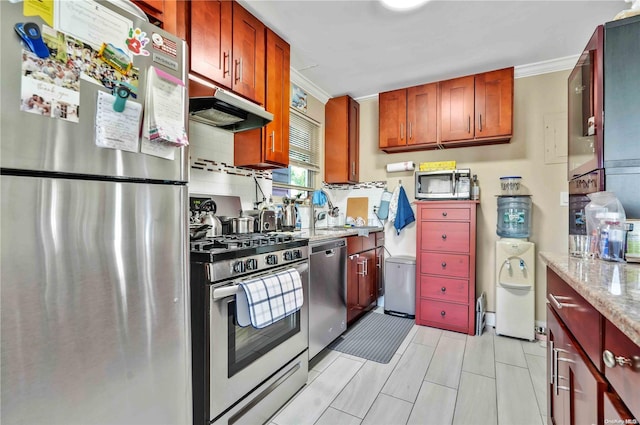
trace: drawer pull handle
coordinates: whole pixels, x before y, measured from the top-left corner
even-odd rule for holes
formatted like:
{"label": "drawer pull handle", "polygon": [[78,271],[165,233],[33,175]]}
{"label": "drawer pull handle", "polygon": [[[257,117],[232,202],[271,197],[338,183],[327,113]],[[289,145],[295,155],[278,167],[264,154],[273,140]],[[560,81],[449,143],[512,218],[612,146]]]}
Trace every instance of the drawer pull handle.
{"label": "drawer pull handle", "polygon": [[551,300],[557,309],[561,309],[563,308],[563,304],[559,302],[553,294],[549,293],[548,295],[550,300]]}
{"label": "drawer pull handle", "polygon": [[445,217],[447,216],[447,212],[445,210],[443,213],[442,211],[442,216]]}
{"label": "drawer pull handle", "polygon": [[446,287],[442,287],[441,290],[442,293],[445,293],[446,291]]}
{"label": "drawer pull handle", "polygon": [[441,236],[443,240],[446,240],[447,238],[447,236],[448,235],[444,234]]}
{"label": "drawer pull handle", "polygon": [[444,311],[440,311],[442,312],[440,313],[443,318],[446,314],[447,313],[443,310]]}
{"label": "drawer pull handle", "polygon": [[640,356],[633,356],[632,358],[628,358],[621,356],[617,356],[612,352],[608,350],[605,350],[602,355],[604,363],[607,367],[612,368],[618,365],[622,367],[628,366],[634,371],[640,371]]}
{"label": "drawer pull handle", "polygon": [[446,262],[442,262],[441,264],[442,268],[446,268],[446,264],[447,266]]}

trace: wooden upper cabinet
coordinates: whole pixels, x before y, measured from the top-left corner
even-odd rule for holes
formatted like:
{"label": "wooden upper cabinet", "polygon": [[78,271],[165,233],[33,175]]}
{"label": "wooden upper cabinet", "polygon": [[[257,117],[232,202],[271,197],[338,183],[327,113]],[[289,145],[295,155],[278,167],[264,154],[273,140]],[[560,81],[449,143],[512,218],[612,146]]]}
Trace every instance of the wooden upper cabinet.
{"label": "wooden upper cabinet", "polygon": [[231,88],[232,13],[232,3],[228,1],[215,0],[190,2],[191,13],[190,46],[190,71],[212,80],[226,87]]}
{"label": "wooden upper cabinet", "polygon": [[389,152],[421,148],[425,145],[437,143],[437,99],[438,83],[432,83],[383,93],[379,94],[379,149]]}
{"label": "wooden upper cabinet", "polygon": [[511,136],[513,124],[513,102],[514,68],[507,68],[499,70],[476,75],[475,80],[475,110],[476,120],[475,137],[480,138],[504,136]]}
{"label": "wooden upper cabinet", "polygon": [[438,83],[432,83],[413,87],[407,88],[407,116],[408,134],[407,145],[418,145],[433,144],[437,143],[437,99]]}
{"label": "wooden upper cabinet", "polygon": [[235,2],[215,0],[189,2],[191,23],[189,32],[190,54],[191,62],[189,70],[264,106],[265,96],[265,25]]}
{"label": "wooden upper cabinet", "polygon": [[406,146],[406,132],[405,134],[407,115],[406,116],[407,104],[407,89],[400,89],[379,94],[379,148],[382,149]]}
{"label": "wooden upper cabinet", "polygon": [[512,136],[513,116],[514,67],[442,81],[386,92],[379,94],[379,148],[387,153],[426,149],[434,149],[444,145],[448,147],[466,146],[508,142]]}
{"label": "wooden upper cabinet", "polygon": [[290,45],[268,28],[266,35],[267,45],[266,54],[267,66],[266,109],[274,115],[273,121],[266,126],[267,140],[271,145],[266,154],[267,161],[285,166],[289,164],[289,138],[290,116],[289,110],[290,100]]}
{"label": "wooden upper cabinet", "polygon": [[471,139],[474,137],[474,88],[475,76],[468,76],[441,82],[441,138],[442,142]]}
{"label": "wooden upper cabinet", "polygon": [[265,25],[234,1],[233,8],[232,72],[232,90],[264,106],[265,96]]}
{"label": "wooden upper cabinet", "polygon": [[289,163],[289,137],[290,115],[289,111],[290,97],[290,48],[289,44],[268,28],[266,34],[266,62],[267,66],[266,101],[266,109],[274,115],[273,121],[263,128],[234,134],[234,165],[261,169],[274,168],[286,168]]}
{"label": "wooden upper cabinet", "polygon": [[[132,2],[142,10],[149,19],[150,23],[159,27],[166,29],[164,24],[165,18],[165,0],[132,0]],[[175,3],[176,0],[167,0],[166,3]]]}
{"label": "wooden upper cabinet", "polygon": [[353,99],[347,95],[330,99],[325,106],[325,183],[357,183],[359,179],[359,104]]}
{"label": "wooden upper cabinet", "polygon": [[508,141],[512,135],[513,111],[513,67],[445,81],[440,83],[441,93],[440,107],[441,111],[441,143],[463,141]]}

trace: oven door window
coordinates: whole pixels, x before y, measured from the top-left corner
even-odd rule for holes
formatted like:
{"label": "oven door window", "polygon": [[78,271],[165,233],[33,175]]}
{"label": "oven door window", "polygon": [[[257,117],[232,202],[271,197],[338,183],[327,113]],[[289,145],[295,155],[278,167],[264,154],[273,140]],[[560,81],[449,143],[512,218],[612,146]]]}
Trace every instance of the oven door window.
{"label": "oven door window", "polygon": [[228,377],[231,377],[252,363],[256,360],[294,335],[300,332],[300,313],[299,311],[276,322],[271,325],[261,329],[257,329],[252,326],[242,327],[238,326],[235,316],[235,301],[228,302]]}

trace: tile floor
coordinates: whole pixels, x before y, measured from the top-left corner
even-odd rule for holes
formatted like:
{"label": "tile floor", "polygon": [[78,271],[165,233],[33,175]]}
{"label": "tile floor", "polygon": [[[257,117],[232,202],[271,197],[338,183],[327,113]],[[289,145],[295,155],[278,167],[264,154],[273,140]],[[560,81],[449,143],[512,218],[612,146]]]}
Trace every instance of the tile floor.
{"label": "tile floor", "polygon": [[384,425],[425,424],[464,424],[541,425],[546,423],[546,351],[544,344],[499,336],[490,328],[478,337],[415,325],[401,345],[389,364],[382,364],[327,349],[311,360],[307,385],[272,418],[270,425],[338,425],[379,424]]}

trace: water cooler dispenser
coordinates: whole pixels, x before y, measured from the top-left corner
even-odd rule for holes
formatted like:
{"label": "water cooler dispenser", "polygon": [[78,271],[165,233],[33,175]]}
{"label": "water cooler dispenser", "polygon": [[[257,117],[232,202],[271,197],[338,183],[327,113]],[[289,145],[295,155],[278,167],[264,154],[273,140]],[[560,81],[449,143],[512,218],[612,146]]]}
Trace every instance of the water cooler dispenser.
{"label": "water cooler dispenser", "polygon": [[533,341],[535,337],[535,247],[534,243],[519,239],[502,239],[496,242],[496,334],[521,338]]}
{"label": "water cooler dispenser", "polygon": [[496,262],[495,266],[496,286],[496,334],[531,340],[535,340],[535,244],[527,240],[531,231],[531,219],[532,203],[530,195],[520,195],[520,177],[501,177],[502,196],[498,196],[497,201],[498,212],[497,217],[497,235],[503,238],[496,242]]}

